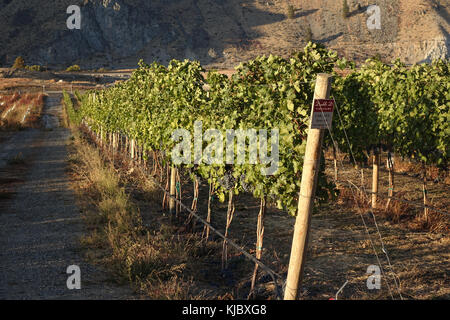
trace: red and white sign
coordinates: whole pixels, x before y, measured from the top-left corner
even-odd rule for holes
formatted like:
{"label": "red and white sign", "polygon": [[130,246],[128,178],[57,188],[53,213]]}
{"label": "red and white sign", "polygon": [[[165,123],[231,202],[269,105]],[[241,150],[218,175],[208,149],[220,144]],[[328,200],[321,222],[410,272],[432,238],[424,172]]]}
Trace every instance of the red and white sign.
{"label": "red and white sign", "polygon": [[310,129],[331,129],[333,113],[334,109],[334,99],[315,99],[313,105]]}

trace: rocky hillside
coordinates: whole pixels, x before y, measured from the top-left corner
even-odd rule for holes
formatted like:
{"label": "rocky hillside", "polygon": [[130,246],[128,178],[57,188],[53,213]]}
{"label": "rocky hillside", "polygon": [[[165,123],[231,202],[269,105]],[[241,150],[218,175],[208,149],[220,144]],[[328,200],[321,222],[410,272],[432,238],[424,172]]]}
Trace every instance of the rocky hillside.
{"label": "rocky hillside", "polygon": [[[0,0],[0,65],[10,66],[18,54],[24,56],[27,64],[38,64],[52,66],[66,66],[76,63],[85,68],[110,67],[134,67],[139,59],[166,62],[172,58],[198,58],[202,63],[225,68],[233,66],[238,62],[265,53],[285,55],[302,47],[308,39],[322,43],[348,57],[359,61],[378,54],[387,61],[398,57],[407,63],[423,62],[435,58],[449,57],[449,20],[450,0],[349,0],[349,16],[344,18],[342,10],[342,0],[154,0],[86,0],[82,1],[68,0],[40,1],[36,0]],[[68,6],[74,4],[81,7],[81,30],[69,30],[65,22],[69,16],[66,12]],[[381,29],[369,29],[367,25],[369,3],[380,7]],[[293,17],[288,18],[288,4],[294,7]]]}

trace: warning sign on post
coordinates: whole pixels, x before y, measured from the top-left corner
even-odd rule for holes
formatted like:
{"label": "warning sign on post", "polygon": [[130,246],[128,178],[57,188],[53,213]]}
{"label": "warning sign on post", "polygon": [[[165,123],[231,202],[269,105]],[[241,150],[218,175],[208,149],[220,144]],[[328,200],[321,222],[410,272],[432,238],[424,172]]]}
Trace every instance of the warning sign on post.
{"label": "warning sign on post", "polygon": [[324,129],[331,128],[333,114],[334,108],[334,100],[330,99],[315,99],[313,104],[313,108],[310,129]]}

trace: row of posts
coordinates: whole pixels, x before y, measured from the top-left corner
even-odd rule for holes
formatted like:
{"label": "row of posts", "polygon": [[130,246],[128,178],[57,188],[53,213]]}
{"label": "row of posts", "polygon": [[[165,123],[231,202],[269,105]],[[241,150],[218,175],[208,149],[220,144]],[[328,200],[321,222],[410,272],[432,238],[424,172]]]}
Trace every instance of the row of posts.
{"label": "row of posts", "polygon": [[[306,257],[306,252],[310,235],[310,227],[316,189],[321,158],[321,152],[325,129],[309,129],[306,145],[306,149],[301,179],[301,184],[293,237],[286,285],[284,296],[284,300],[293,300],[297,299],[301,288]],[[317,75],[314,95],[314,99],[330,99],[331,79],[331,75],[322,73]],[[170,171],[170,188],[169,210],[171,214],[175,211],[176,203],[175,199],[176,193],[176,187],[177,169],[173,166]],[[378,187],[379,154],[374,154],[374,176],[373,183],[372,206],[376,206]],[[135,140],[131,138],[130,149],[130,157],[134,160],[136,144]],[[116,138],[112,138],[113,149],[118,148]],[[104,132],[100,130],[100,137]]]}

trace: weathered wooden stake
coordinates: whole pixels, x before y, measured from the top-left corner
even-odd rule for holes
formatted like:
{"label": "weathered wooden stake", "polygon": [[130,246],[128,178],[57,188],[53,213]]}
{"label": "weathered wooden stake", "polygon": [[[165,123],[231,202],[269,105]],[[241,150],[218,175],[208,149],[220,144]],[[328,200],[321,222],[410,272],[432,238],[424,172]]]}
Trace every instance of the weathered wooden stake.
{"label": "weathered wooden stake", "polygon": [[134,160],[135,156],[135,140],[133,139],[131,139],[130,154],[131,159]]}
{"label": "weathered wooden stake", "polygon": [[[255,256],[259,261],[262,256],[263,243],[264,231],[264,221],[266,206],[266,197],[262,197],[260,204],[260,210],[258,215],[257,224],[257,230],[256,251]],[[259,265],[255,263],[254,271],[252,276],[250,292],[248,296],[248,300],[254,297],[254,289],[258,273],[258,269]]]}
{"label": "weathered wooden stake", "polygon": [[112,136],[112,144],[113,158],[115,154],[117,149],[117,145],[118,141],[117,142],[117,137],[116,133],[113,133]]}
{"label": "weathered wooden stake", "polygon": [[175,167],[171,167],[170,184],[170,196],[171,196],[169,200],[169,212],[171,216],[171,218],[174,213],[176,205],[175,196],[176,198],[176,182],[177,170]]}
{"label": "weathered wooden stake", "polygon": [[335,182],[337,182],[338,178],[338,168],[337,161],[336,148],[333,144],[333,153],[334,169],[334,174]]}
{"label": "weathered wooden stake", "polygon": [[365,196],[364,198],[365,183],[364,174],[364,170],[362,166],[361,169],[361,181],[360,198],[362,200],[364,200]]}
{"label": "weathered wooden stake", "polygon": [[374,210],[377,206],[377,199],[379,180],[379,172],[380,156],[378,150],[374,150],[373,159],[373,165],[372,186],[372,198],[371,205]]}
{"label": "weathered wooden stake", "polygon": [[[197,175],[194,180],[194,191],[193,200],[192,202],[191,209],[193,212],[197,212],[197,207],[199,192],[199,181],[197,177]],[[189,224],[189,227],[192,232],[194,232],[196,219],[194,219],[194,216],[191,212],[187,220],[187,224]]]}
{"label": "weathered wooden stake", "polygon": [[[388,157],[387,162],[389,173],[389,182],[388,193],[388,197],[390,197],[394,196],[394,164],[392,159],[392,155],[390,151],[388,151]],[[391,202],[391,198],[388,198],[386,205],[385,210],[388,210]]]}
{"label": "weathered wooden stake", "polygon": [[[225,233],[224,236],[228,238],[228,231],[234,216],[235,209],[233,197],[234,193],[233,189],[229,189],[229,199],[227,212],[226,223]],[[226,240],[224,238],[223,242],[222,251],[222,270],[226,269],[227,267],[228,251],[228,244]]]}
{"label": "weathered wooden stake", "polygon": [[[207,215],[206,222],[210,223],[211,221],[212,199],[214,192],[214,184],[212,181],[209,186],[208,202],[207,211]],[[205,225],[204,228],[202,235],[202,238],[205,233],[205,241],[208,241],[210,232],[210,230],[209,226]]]}
{"label": "weathered wooden stake", "polygon": [[[297,215],[295,225],[286,285],[284,296],[284,300],[293,300],[297,299],[301,285],[305,261],[308,238],[309,229],[315,194],[314,194],[316,187],[320,165],[321,152],[324,130],[320,129],[309,129],[304,160],[299,198]],[[331,84],[331,75],[327,74],[318,74],[317,76],[314,99],[328,99],[330,94]]]}
{"label": "weathered wooden stake", "polygon": [[422,187],[423,191],[423,203],[425,207],[424,209],[424,216],[425,220],[429,221],[429,209],[427,208],[426,207],[428,205],[428,201],[427,182],[427,176],[426,167],[425,163],[422,163],[423,179],[423,183]]}
{"label": "weathered wooden stake", "polygon": [[181,179],[179,174],[179,170],[177,170],[176,175],[176,197],[179,202],[176,202],[176,216],[178,219],[178,216],[181,211],[181,202],[182,198],[181,196],[182,192],[181,187]]}
{"label": "weathered wooden stake", "polygon": [[[165,173],[166,180],[165,191],[163,197],[163,202],[162,206],[164,210],[167,206],[169,201],[166,199],[168,199],[167,192],[171,193],[170,192],[170,167],[168,164],[166,167],[166,175]],[[161,178],[164,174],[163,171],[161,171]]]}
{"label": "weathered wooden stake", "polygon": [[103,130],[101,126],[100,129],[100,147],[103,148]]}

